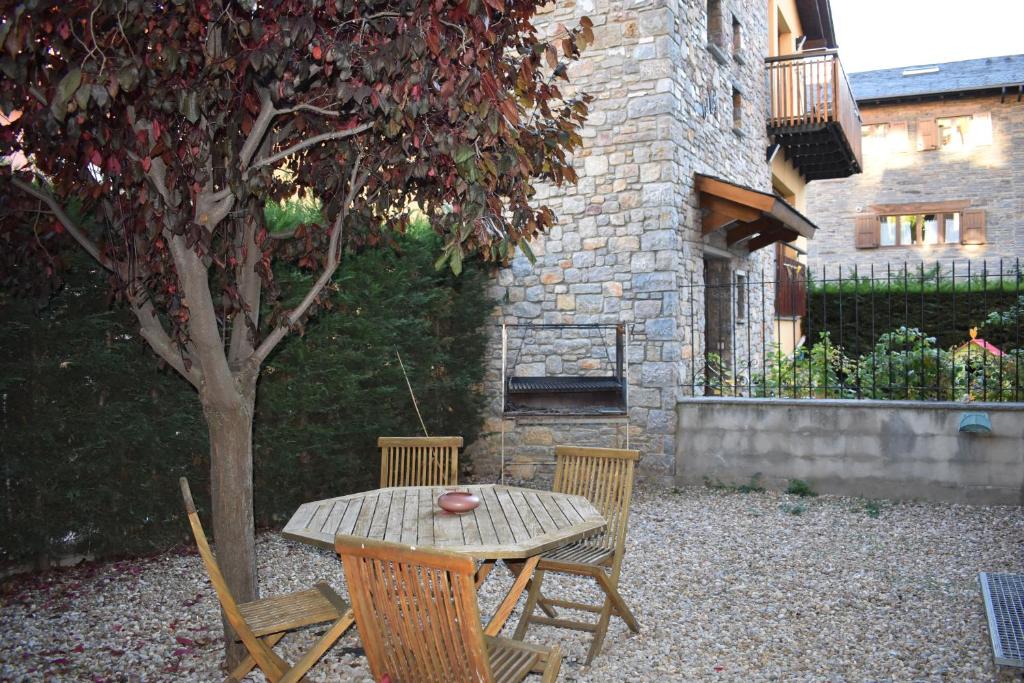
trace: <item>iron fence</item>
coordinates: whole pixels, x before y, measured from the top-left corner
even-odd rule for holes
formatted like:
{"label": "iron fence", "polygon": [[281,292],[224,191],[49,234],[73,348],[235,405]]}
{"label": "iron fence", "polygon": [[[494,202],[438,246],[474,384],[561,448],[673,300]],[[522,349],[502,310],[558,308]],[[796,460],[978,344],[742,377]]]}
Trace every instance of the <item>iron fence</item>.
{"label": "iron fence", "polygon": [[690,349],[687,372],[689,394],[759,397],[1024,402],[1024,353],[1021,330],[1024,319],[1024,286],[1019,258],[952,262],[853,266],[823,266],[813,271],[791,260],[780,261],[772,278],[769,274],[706,268],[703,281],[691,280],[682,296],[688,300]]}

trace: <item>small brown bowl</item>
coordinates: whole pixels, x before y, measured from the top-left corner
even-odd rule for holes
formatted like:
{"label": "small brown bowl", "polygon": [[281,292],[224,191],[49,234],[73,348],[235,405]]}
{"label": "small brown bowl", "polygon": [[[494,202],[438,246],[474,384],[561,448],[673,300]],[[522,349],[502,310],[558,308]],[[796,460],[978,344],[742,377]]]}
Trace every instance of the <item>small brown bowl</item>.
{"label": "small brown bowl", "polygon": [[437,503],[439,507],[449,513],[458,514],[470,511],[478,507],[481,501],[477,495],[467,491],[450,491],[438,496]]}

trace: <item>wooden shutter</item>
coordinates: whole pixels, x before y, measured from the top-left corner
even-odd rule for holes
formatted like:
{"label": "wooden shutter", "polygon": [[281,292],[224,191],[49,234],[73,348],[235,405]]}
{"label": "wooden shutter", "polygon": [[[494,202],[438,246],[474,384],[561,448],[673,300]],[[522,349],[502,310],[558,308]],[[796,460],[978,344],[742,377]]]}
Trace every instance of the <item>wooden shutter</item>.
{"label": "wooden shutter", "polygon": [[980,209],[971,209],[963,211],[961,225],[961,244],[986,244],[985,230],[986,226],[985,211]]}
{"label": "wooden shutter", "polygon": [[879,246],[879,221],[877,216],[873,215],[857,216],[855,224],[855,247],[859,249],[875,248]]}
{"label": "wooden shutter", "polygon": [[917,150],[920,151],[937,149],[938,145],[938,140],[937,125],[935,119],[923,119],[918,121],[917,126]]}
{"label": "wooden shutter", "polygon": [[983,146],[992,144],[992,127],[991,114],[987,112],[980,112],[973,114],[969,131],[969,143],[974,146]]}

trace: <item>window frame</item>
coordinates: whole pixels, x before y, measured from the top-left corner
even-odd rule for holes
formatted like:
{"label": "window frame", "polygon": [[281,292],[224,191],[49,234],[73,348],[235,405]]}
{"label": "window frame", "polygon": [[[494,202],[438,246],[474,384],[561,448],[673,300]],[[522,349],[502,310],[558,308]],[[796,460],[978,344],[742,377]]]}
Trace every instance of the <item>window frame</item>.
{"label": "window frame", "polygon": [[[934,211],[928,210],[894,213],[889,212],[876,214],[879,226],[879,233],[878,248],[888,249],[893,248],[910,248],[939,247],[962,244],[962,227],[958,227],[958,239],[954,242],[946,242],[945,222],[947,217],[959,215],[958,226],[963,224],[963,209]],[[924,228],[925,218],[928,214],[936,216],[939,241],[929,244],[924,241]],[[881,244],[881,227],[884,220],[891,217],[897,219],[894,244]],[[913,237],[917,240],[907,244],[901,243],[902,231],[899,218],[912,215],[915,219],[913,229]]]}
{"label": "window frame", "polygon": [[733,271],[733,318],[736,325],[745,325],[748,320],[749,298],[749,288],[750,284],[747,270],[737,269]]}

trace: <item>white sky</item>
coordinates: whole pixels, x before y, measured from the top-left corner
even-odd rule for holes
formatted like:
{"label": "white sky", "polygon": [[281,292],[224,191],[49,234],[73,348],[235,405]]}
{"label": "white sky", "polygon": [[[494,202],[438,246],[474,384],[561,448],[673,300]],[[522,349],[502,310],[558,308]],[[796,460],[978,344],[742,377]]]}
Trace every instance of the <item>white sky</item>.
{"label": "white sky", "polygon": [[852,72],[953,61],[1011,54],[1024,54],[1024,0],[830,0],[840,57],[847,72]]}

